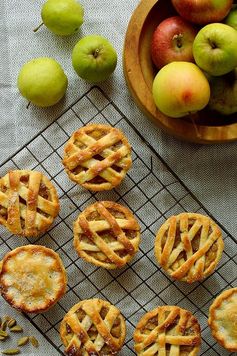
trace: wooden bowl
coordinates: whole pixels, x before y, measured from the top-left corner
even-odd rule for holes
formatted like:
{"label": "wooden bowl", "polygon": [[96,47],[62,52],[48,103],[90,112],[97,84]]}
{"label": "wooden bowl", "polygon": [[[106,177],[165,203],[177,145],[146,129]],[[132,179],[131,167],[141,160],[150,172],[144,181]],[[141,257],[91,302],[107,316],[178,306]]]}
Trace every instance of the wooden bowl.
{"label": "wooden bowl", "polygon": [[150,46],[152,34],[159,23],[166,18],[176,14],[170,0],[142,0],[135,10],[129,22],[125,39],[123,55],[123,63],[124,73],[129,90],[136,103],[143,113],[149,118],[155,121],[157,125],[168,133],[181,139],[192,142],[203,143],[219,143],[237,140],[237,114],[226,116],[218,114],[217,112],[211,111],[206,108],[196,114],[195,118],[187,116],[180,119],[176,119],[165,116],[157,109],[154,103],[151,90],[153,81],[157,71],[152,62],[150,52]]}

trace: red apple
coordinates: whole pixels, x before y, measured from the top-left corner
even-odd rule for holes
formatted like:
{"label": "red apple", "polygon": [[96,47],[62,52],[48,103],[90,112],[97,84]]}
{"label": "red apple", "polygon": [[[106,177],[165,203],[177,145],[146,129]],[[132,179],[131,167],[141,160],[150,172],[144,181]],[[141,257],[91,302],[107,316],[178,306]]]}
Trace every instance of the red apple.
{"label": "red apple", "polygon": [[230,10],[233,4],[233,0],[171,0],[173,5],[180,16],[191,22],[203,25],[214,22],[219,22],[223,20]]}
{"label": "red apple", "polygon": [[151,44],[151,56],[154,63],[158,69],[171,62],[176,61],[181,61],[194,62],[192,51],[192,45],[195,37],[198,31],[194,28],[192,24],[183,19],[179,16],[174,16],[168,18],[164,20],[158,25],[153,34]]}

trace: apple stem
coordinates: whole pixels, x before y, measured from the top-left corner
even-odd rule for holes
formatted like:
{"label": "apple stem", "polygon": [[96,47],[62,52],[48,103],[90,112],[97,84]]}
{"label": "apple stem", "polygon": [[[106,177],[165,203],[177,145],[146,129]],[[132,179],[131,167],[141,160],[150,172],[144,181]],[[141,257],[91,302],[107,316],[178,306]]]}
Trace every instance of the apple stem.
{"label": "apple stem", "polygon": [[99,52],[100,52],[98,48],[94,51],[93,55],[95,59],[96,58],[97,58],[99,54]]}
{"label": "apple stem", "polygon": [[29,101],[26,107],[28,109],[31,103],[31,101]]}
{"label": "apple stem", "polygon": [[197,112],[190,112],[189,115],[191,119],[193,125],[195,129],[197,136],[197,137],[201,137],[200,131],[199,131],[195,121],[196,120],[198,116]]}
{"label": "apple stem", "polygon": [[183,36],[180,32],[180,34],[177,34],[173,36],[173,39],[176,43],[178,48],[181,48],[182,46],[182,42]]}
{"label": "apple stem", "polygon": [[37,28],[33,29],[33,32],[37,32],[39,29],[43,24],[43,21]]}

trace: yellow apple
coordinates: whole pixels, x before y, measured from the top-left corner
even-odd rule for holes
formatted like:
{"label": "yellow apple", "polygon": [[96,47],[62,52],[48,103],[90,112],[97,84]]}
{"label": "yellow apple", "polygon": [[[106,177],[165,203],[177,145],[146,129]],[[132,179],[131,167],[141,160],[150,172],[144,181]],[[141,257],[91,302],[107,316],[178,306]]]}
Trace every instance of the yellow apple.
{"label": "yellow apple", "polygon": [[173,118],[178,118],[201,110],[208,104],[210,97],[210,87],[207,78],[197,65],[190,62],[180,61],[178,62],[172,62],[162,67],[155,77],[152,88],[152,92],[155,104],[162,113]]}

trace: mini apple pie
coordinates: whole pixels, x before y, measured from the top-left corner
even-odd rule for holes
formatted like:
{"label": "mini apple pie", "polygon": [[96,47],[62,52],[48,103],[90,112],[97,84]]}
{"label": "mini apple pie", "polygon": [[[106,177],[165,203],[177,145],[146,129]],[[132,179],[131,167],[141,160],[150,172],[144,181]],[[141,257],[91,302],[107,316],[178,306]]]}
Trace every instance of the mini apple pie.
{"label": "mini apple pie", "polygon": [[40,313],[46,311],[56,303],[66,292],[67,278],[65,269],[61,260],[58,254],[52,250],[43,246],[33,245],[27,245],[25,246],[19,247],[7,253],[4,257],[2,263],[2,269],[0,273],[0,292],[3,298],[13,307],[21,311],[28,313]]}
{"label": "mini apple pie", "polygon": [[100,299],[90,299],[88,300],[84,300],[73,306],[65,316],[61,323],[60,330],[60,335],[63,343],[66,348],[64,352],[68,355],[89,355],[108,356],[117,355],[123,345],[126,332],[126,327],[124,319],[119,310],[108,302]]}
{"label": "mini apple pie", "polygon": [[100,124],[90,124],[75,131],[65,146],[63,163],[69,178],[89,190],[96,191],[110,190],[121,183],[132,163],[131,156],[131,148],[125,136],[119,129],[108,125]]}
{"label": "mini apple pie", "polygon": [[48,178],[46,177],[40,172],[28,170],[12,170],[0,179],[0,224],[4,225],[11,233],[23,236],[37,236],[46,231],[52,223],[54,219],[58,214],[59,210],[59,199],[55,188]]}
{"label": "mini apple pie", "polygon": [[217,341],[221,345],[226,349],[231,352],[237,352],[237,288],[232,288],[222,292],[214,301],[211,306],[209,312],[209,316],[208,323],[210,327],[213,336]]}
{"label": "mini apple pie", "polygon": [[160,228],[157,234],[155,244],[155,255],[157,260],[167,273],[171,275],[174,279],[190,283],[204,279],[213,272],[221,257],[224,246],[221,230],[217,225],[210,217],[195,213],[188,213],[184,212],[176,216],[171,216]]}
{"label": "mini apple pie", "polygon": [[120,268],[130,261],[137,251],[140,243],[140,228],[131,211],[127,208],[117,203],[110,201],[101,201],[93,204],[86,208],[78,217],[74,224],[74,246],[80,257],[95,265],[110,269]]}
{"label": "mini apple pie", "polygon": [[134,347],[138,356],[156,356],[160,355],[193,356],[198,355],[201,343],[200,325],[197,320],[192,314],[191,312],[176,306],[160,306],[144,315],[138,323],[134,333]]}

